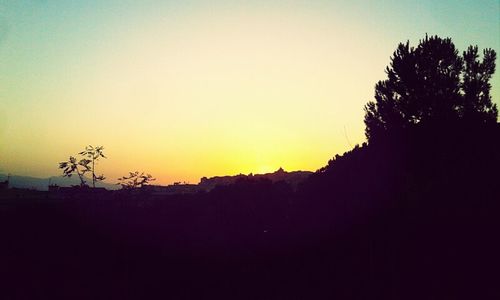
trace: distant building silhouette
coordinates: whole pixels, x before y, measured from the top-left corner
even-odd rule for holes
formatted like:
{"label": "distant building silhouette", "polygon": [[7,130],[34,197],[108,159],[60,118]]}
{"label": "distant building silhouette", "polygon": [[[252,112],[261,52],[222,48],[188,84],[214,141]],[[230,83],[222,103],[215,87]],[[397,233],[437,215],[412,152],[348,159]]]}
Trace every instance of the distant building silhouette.
{"label": "distant building silhouette", "polygon": [[298,171],[286,172],[281,166],[278,170],[272,173],[260,174],[251,174],[247,175],[241,174],[233,176],[218,176],[209,178],[205,177],[201,178],[199,185],[200,189],[206,191],[210,191],[218,185],[229,185],[235,183],[239,179],[249,178],[258,179],[268,179],[272,181],[272,182],[283,181],[289,184],[294,188],[295,188],[303,181],[313,173],[308,171]]}
{"label": "distant building silhouette", "polygon": [[7,190],[9,188],[10,174],[8,175],[6,180],[2,182],[0,182],[0,190]]}
{"label": "distant building silhouette", "polygon": [[165,186],[157,185],[147,185],[140,188],[140,190],[148,193],[153,196],[161,196],[179,194],[192,194],[196,193],[200,191],[200,186],[193,184],[182,184],[177,182],[172,185]]}
{"label": "distant building silhouette", "polygon": [[8,189],[9,185],[9,181],[8,180],[4,180],[6,181],[0,182],[0,190],[4,190]]}

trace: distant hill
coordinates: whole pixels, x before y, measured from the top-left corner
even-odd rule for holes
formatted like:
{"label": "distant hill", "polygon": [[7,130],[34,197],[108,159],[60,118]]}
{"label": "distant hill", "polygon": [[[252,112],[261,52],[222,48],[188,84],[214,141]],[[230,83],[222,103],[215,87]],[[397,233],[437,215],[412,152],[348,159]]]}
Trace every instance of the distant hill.
{"label": "distant hill", "polygon": [[[54,176],[46,178],[41,178],[26,176],[10,175],[9,186],[11,188],[16,188],[33,189],[43,191],[47,191],[49,183],[51,184],[55,184],[62,187],[69,187],[73,185],[79,185],[80,181],[78,177],[70,177]],[[115,190],[120,188],[119,186],[114,184],[104,182],[96,183],[96,187],[103,187],[110,190]],[[6,180],[8,175],[4,174],[0,174],[0,181]],[[87,183],[91,183],[91,179],[85,177]]]}
{"label": "distant hill", "polygon": [[306,171],[297,171],[287,172],[281,168],[276,171],[272,173],[260,174],[251,174],[247,175],[241,174],[233,176],[218,176],[209,178],[205,177],[201,178],[200,182],[198,185],[200,189],[208,191],[212,189],[218,185],[227,185],[235,183],[239,179],[245,178],[262,179],[268,179],[274,182],[283,181],[289,184],[295,189],[300,183],[309,177],[314,172]]}
{"label": "distant hill", "polygon": [[[227,185],[235,183],[239,179],[243,178],[264,179],[268,179],[274,182],[283,181],[290,184],[294,189],[314,172],[306,171],[300,171],[286,172],[281,168],[273,173],[259,174],[255,174],[244,175],[242,174],[231,176],[202,177],[198,185],[183,185],[179,184],[168,186],[151,186],[162,190],[166,189],[169,194],[188,192],[195,192],[200,190],[209,191],[218,185]],[[41,178],[26,176],[10,175],[9,188],[14,188],[33,189],[41,191],[47,191],[49,183],[64,187],[68,187],[81,184],[77,176],[70,177],[54,176],[46,178]],[[98,182],[95,187],[102,187],[111,190],[116,190],[122,188],[114,184],[103,182]],[[7,174],[0,174],[0,182],[7,179]],[[85,177],[87,183],[91,183],[91,179]]]}

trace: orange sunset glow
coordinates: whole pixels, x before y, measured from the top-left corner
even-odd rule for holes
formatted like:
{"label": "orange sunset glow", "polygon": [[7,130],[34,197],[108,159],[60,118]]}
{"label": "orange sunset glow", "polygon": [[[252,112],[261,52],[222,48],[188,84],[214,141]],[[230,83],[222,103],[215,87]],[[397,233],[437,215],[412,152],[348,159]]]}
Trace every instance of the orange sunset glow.
{"label": "orange sunset glow", "polygon": [[[286,170],[317,170],[335,154],[343,152],[364,141],[363,105],[373,97],[373,85],[381,77],[390,54],[400,40],[420,38],[425,32],[442,32],[455,38],[458,44],[469,44],[469,35],[457,35],[446,19],[440,24],[414,25],[410,28],[393,28],[383,20],[387,14],[383,7],[361,9],[357,4],[298,1],[283,5],[261,2],[208,3],[139,5],[95,2],[59,6],[50,2],[21,2],[10,5],[2,4],[3,35],[0,42],[0,62],[2,87],[0,91],[0,172],[45,177],[59,174],[56,164],[90,144],[104,146],[108,159],[100,161],[99,167],[111,183],[130,170],[143,169],[155,175],[159,183],[166,184],[176,181],[198,182],[200,177],[229,174],[270,172],[282,167]],[[401,3],[390,13],[393,18],[413,18],[408,11],[410,4]],[[479,43],[495,47],[499,44],[498,34],[479,36]],[[432,8],[422,17],[432,19]],[[494,85],[493,95],[498,95],[498,85]]]}

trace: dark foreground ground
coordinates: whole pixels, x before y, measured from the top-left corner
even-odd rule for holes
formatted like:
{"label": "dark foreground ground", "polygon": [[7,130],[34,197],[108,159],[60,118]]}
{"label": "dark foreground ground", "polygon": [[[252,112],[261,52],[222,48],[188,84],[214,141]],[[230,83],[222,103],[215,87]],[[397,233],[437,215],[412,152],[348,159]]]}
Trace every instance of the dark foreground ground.
{"label": "dark foreground ground", "polygon": [[391,215],[366,222],[352,223],[346,226],[329,222],[318,213],[305,217],[298,211],[282,216],[280,221],[267,222],[266,216],[238,211],[228,215],[223,208],[205,204],[213,199],[206,196],[152,200],[145,203],[139,199],[122,201],[118,199],[88,199],[63,203],[43,203],[32,201],[3,208],[0,222],[1,242],[0,252],[2,299],[146,299],[150,298],[181,299],[422,299],[498,299],[498,214],[493,212],[499,204],[477,208],[412,213],[413,219],[406,215],[397,216]]}
{"label": "dark foreground ground", "polygon": [[433,139],[426,133],[424,142],[418,134],[392,143],[359,147],[332,161],[294,192],[287,184],[264,181],[243,181],[202,194],[156,198],[142,193],[111,193],[107,194],[77,193],[63,199],[47,193],[3,192],[0,199],[0,299],[357,299],[500,299],[499,252],[500,154],[496,129],[485,133],[490,139],[473,132],[469,135],[452,135],[447,139]]}

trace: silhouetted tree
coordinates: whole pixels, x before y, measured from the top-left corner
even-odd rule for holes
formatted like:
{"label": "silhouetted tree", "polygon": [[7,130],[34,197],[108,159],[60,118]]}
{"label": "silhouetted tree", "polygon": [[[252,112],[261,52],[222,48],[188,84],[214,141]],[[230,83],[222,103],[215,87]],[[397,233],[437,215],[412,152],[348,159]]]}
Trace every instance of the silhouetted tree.
{"label": "silhouetted tree", "polygon": [[83,176],[90,171],[92,174],[92,184],[95,189],[95,182],[104,180],[106,178],[102,175],[97,176],[95,173],[95,164],[99,159],[101,157],[106,158],[103,153],[103,147],[101,146],[94,147],[89,145],[85,148],[86,149],[78,154],[84,157],[78,161],[74,156],[70,156],[69,160],[64,162],[59,162],[59,168],[63,170],[63,177],[71,177],[75,173],[78,175],[82,186],[86,186],[86,182]]}
{"label": "silhouetted tree", "polygon": [[479,61],[478,46],[471,46],[463,53],[464,64],[462,88],[464,97],[463,100],[462,114],[464,118],[481,122],[496,122],[498,113],[496,105],[492,103],[490,93],[491,85],[489,82],[495,71],[495,64],[496,52],[490,49],[483,50],[483,61]]}
{"label": "silhouetted tree", "polygon": [[479,61],[478,48],[470,46],[461,57],[450,38],[430,37],[426,36],[417,47],[410,47],[409,42],[399,44],[391,59],[390,67],[385,68],[388,78],[377,83],[375,89],[375,100],[368,103],[365,107],[365,113],[366,135],[369,141],[380,134],[388,131],[405,129],[414,125],[429,122],[444,123],[454,120],[462,119],[471,122],[496,122],[498,113],[496,105],[492,103],[490,93],[491,86],[489,82],[494,71],[496,54],[493,49],[484,49],[483,54],[483,60]]}
{"label": "silhouetted tree", "polygon": [[124,176],[117,179],[120,181],[119,185],[121,185],[123,189],[129,189],[138,188],[147,185],[152,181],[157,180],[151,176],[153,175],[147,174],[143,172],[139,173],[139,171],[134,171],[136,172],[129,172],[129,176]]}
{"label": "silhouetted tree", "polygon": [[91,160],[83,158],[78,161],[75,157],[71,156],[70,156],[68,161],[62,162],[59,163],[59,168],[63,170],[63,177],[70,177],[75,173],[77,174],[80,180],[80,186],[86,186],[86,181],[85,183],[84,177],[85,173],[89,172],[91,171],[91,167],[89,165],[91,161]]}
{"label": "silhouetted tree", "polygon": [[90,170],[92,173],[92,184],[95,189],[95,184],[97,181],[101,181],[105,179],[105,178],[102,174],[98,176],[95,173],[95,164],[102,156],[102,158],[106,158],[103,153],[104,146],[92,146],[90,145],[84,148],[86,149],[78,154],[85,156],[89,159],[92,164]]}

